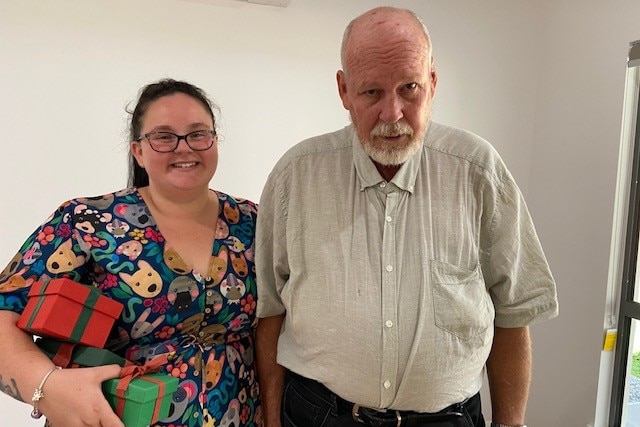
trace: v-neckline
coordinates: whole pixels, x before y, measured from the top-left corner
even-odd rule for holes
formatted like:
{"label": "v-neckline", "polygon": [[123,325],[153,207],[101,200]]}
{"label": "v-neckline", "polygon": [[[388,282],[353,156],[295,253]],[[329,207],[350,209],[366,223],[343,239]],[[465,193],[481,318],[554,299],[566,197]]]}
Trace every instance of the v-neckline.
{"label": "v-neckline", "polygon": [[[162,232],[153,214],[149,205],[142,195],[139,188],[135,188],[135,194],[139,201],[143,203],[147,210],[153,227],[158,235],[162,238],[161,241],[157,242],[161,249],[163,257],[163,261],[171,271],[181,275],[190,275],[198,281],[203,282],[206,278],[210,276],[211,265],[213,261],[215,245],[218,238],[218,222],[222,220],[221,213],[222,200],[218,191],[211,189],[207,190],[214,193],[218,201],[218,206],[216,216],[216,228],[210,250],[210,258],[207,271],[203,273],[188,265],[180,254],[170,243]],[[181,263],[187,268],[191,267],[191,270],[185,270],[182,274],[176,271],[167,265],[166,256],[168,252],[172,252],[172,255],[178,258]]]}

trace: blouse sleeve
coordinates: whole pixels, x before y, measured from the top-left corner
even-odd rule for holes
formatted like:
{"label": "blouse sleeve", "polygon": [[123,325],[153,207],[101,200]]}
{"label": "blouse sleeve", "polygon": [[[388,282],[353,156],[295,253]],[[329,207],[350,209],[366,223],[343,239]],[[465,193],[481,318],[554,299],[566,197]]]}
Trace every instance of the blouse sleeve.
{"label": "blouse sleeve", "polygon": [[80,281],[87,276],[87,262],[89,255],[85,244],[78,241],[80,235],[73,225],[73,214],[74,204],[69,201],[64,203],[39,227],[29,236],[20,249],[0,274],[0,309],[9,310],[20,313],[24,308],[30,287],[35,281],[47,281],[52,278],[65,277],[76,281]]}

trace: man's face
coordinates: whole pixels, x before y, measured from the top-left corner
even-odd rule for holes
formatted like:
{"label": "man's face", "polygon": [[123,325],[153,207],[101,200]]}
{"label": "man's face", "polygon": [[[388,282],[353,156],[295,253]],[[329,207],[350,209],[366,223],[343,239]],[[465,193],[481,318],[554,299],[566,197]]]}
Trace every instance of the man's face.
{"label": "man's face", "polygon": [[346,61],[347,73],[339,71],[337,76],[339,91],[344,107],[349,110],[352,122],[365,151],[374,161],[384,165],[398,165],[403,163],[419,150],[422,144],[437,80],[435,70],[425,48],[421,49],[420,44],[413,41],[399,42],[392,46],[371,45],[356,49],[351,48]]}

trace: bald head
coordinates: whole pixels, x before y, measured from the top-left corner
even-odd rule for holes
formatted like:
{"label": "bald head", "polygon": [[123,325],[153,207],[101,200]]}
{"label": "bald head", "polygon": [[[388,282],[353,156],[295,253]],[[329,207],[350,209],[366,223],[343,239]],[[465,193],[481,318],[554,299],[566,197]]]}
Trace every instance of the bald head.
{"label": "bald head", "polygon": [[350,22],[344,32],[341,49],[341,60],[343,70],[346,74],[349,63],[353,61],[356,55],[365,54],[368,47],[384,48],[388,45],[390,50],[400,40],[411,40],[415,45],[415,50],[421,50],[427,61],[431,63],[431,41],[427,28],[419,17],[411,10],[391,7],[379,7],[368,11],[357,17]]}

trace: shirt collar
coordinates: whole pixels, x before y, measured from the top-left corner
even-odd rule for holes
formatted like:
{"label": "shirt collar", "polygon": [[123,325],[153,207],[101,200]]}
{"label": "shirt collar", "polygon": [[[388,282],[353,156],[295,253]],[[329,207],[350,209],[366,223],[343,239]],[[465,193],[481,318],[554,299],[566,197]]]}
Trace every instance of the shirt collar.
{"label": "shirt collar", "polygon": [[[385,181],[378,171],[373,162],[365,152],[354,128],[351,124],[352,134],[353,160],[360,183],[360,189],[361,191],[368,187],[376,186]],[[420,161],[423,154],[423,149],[421,148],[408,160],[403,164],[390,182],[400,189],[408,192],[413,193],[417,176],[420,166]],[[427,134],[429,127],[427,124]]]}

